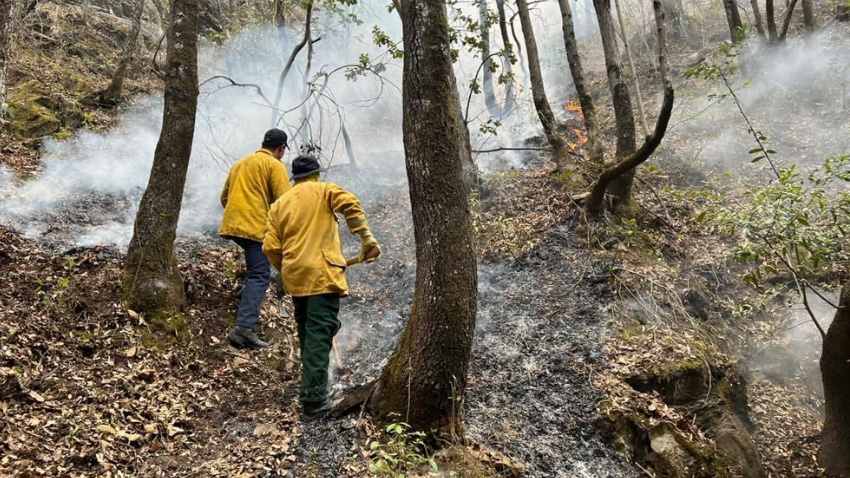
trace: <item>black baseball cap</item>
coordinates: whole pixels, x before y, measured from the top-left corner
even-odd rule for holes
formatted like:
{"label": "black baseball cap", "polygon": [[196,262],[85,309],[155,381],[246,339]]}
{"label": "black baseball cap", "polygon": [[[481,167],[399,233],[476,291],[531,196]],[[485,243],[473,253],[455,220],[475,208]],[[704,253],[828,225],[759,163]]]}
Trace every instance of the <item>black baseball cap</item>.
{"label": "black baseball cap", "polygon": [[309,176],[317,172],[321,173],[326,171],[326,168],[322,168],[315,156],[308,154],[302,155],[295,158],[292,163],[292,179],[297,179]]}
{"label": "black baseball cap", "polygon": [[283,131],[275,128],[267,131],[264,136],[262,147],[270,149],[275,149],[283,145],[287,145],[288,138],[287,134]]}

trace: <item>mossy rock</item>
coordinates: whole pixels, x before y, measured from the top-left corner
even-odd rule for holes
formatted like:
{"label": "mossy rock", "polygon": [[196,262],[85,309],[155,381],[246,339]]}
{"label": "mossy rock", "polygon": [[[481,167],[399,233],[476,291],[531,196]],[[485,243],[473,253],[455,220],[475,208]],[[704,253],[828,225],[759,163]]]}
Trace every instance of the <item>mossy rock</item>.
{"label": "mossy rock", "polygon": [[31,139],[51,135],[59,131],[61,127],[61,122],[52,109],[57,106],[57,102],[50,96],[43,84],[36,80],[32,80],[18,86],[8,99],[12,109],[10,124],[11,132],[20,139]]}

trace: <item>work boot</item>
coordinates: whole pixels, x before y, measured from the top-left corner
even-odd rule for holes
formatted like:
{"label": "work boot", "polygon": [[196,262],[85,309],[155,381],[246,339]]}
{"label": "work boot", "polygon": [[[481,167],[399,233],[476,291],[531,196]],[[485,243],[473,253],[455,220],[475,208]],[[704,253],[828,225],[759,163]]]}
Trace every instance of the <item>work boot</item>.
{"label": "work boot", "polygon": [[302,404],[305,417],[309,420],[314,420],[322,418],[332,411],[334,404],[331,400],[327,399],[321,402],[303,402]]}
{"label": "work boot", "polygon": [[237,348],[258,349],[264,348],[269,346],[269,343],[263,341],[259,338],[254,330],[245,327],[235,326],[228,336],[229,341],[232,346]]}

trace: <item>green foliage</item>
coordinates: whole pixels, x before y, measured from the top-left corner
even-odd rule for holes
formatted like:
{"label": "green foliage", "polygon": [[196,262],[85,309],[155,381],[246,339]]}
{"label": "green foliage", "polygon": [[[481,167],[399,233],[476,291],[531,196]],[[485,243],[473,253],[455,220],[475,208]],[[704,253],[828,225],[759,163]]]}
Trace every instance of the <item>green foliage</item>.
{"label": "green foliage", "polygon": [[388,424],[384,430],[384,439],[372,441],[369,445],[372,460],[369,466],[369,471],[376,475],[383,476],[389,476],[393,478],[406,478],[406,473],[427,465],[434,471],[439,471],[436,461],[428,455],[428,449],[424,442],[425,433],[412,430],[409,424],[402,422]]}
{"label": "green foliage", "polygon": [[835,262],[850,260],[850,250],[846,239],[850,223],[850,155],[829,158],[820,166],[807,175],[800,172],[796,166],[780,169],[778,180],[748,190],[745,195],[746,201],[730,209],[722,208],[700,215],[700,220],[738,238],[738,242],[733,250],[735,259],[749,266],[744,278],[747,283],[759,287],[765,277],[777,274],[781,270],[790,271],[803,280],[828,272]]}

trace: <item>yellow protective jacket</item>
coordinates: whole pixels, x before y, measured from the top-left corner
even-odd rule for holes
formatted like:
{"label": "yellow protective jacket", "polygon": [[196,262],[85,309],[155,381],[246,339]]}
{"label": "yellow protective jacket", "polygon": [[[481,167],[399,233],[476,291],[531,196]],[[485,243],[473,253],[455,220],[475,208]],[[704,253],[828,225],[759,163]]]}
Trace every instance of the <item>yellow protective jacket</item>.
{"label": "yellow protective jacket", "polygon": [[260,150],[236,162],[231,168],[221,195],[221,203],[224,208],[224,213],[220,229],[220,235],[226,237],[237,237],[262,242],[268,213],[271,204],[291,189],[286,166],[267,149]]}
{"label": "yellow protective jacket", "polygon": [[347,262],[341,252],[337,214],[343,214],[351,234],[368,228],[365,214],[358,199],[353,195],[335,184],[307,180],[299,182],[287,193],[274,203],[269,211],[263,246],[263,250],[273,266],[280,270],[286,290],[294,297],[300,297],[330,293],[337,293],[343,296],[348,296],[348,288],[344,273]]}

